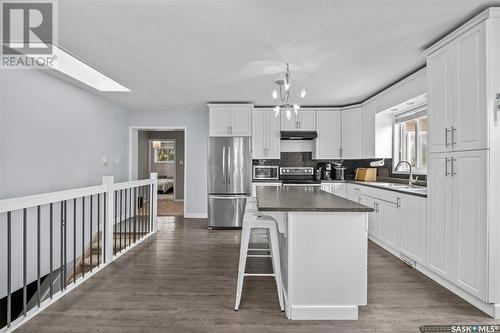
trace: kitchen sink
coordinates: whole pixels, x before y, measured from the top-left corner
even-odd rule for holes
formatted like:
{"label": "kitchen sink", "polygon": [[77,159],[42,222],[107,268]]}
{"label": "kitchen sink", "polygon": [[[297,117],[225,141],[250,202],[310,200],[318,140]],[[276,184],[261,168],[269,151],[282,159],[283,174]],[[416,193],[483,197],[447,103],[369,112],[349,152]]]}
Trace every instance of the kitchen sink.
{"label": "kitchen sink", "polygon": [[366,185],[367,184],[378,187],[385,188],[390,188],[404,191],[422,194],[426,194],[427,192],[427,188],[422,186],[413,185],[397,183],[381,182],[366,182]]}

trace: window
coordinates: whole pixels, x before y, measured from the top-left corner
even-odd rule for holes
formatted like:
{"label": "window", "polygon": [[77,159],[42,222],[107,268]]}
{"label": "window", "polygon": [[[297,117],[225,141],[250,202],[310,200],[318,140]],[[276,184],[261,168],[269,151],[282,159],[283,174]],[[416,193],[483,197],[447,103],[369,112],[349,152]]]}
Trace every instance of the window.
{"label": "window", "polygon": [[[427,134],[428,130],[427,117],[427,109],[423,107],[417,109],[401,114],[395,116],[394,127],[394,163],[393,167],[395,167],[399,161],[404,160],[410,162],[414,173],[419,174],[427,174]],[[395,173],[409,173],[409,167],[405,164],[402,164]]]}
{"label": "window", "polygon": [[157,163],[173,163],[175,160],[175,142],[173,141],[153,141],[152,144],[153,144],[154,156],[154,162]]}

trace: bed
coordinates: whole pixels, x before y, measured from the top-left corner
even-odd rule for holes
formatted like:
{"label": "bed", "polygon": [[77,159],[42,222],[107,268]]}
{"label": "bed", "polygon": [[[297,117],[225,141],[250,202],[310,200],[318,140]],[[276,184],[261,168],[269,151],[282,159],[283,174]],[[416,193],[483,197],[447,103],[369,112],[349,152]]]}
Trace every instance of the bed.
{"label": "bed", "polygon": [[166,178],[162,178],[158,179],[158,192],[161,193],[166,194],[169,190],[173,188],[174,184],[174,179]]}

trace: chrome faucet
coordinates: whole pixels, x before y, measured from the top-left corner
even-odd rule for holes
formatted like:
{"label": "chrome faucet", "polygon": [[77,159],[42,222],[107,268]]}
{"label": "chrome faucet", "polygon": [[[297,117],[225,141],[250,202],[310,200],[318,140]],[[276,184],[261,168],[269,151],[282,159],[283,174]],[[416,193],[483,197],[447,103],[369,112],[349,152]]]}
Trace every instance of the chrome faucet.
{"label": "chrome faucet", "polygon": [[406,163],[409,167],[409,177],[408,181],[409,185],[413,185],[418,179],[418,177],[414,179],[415,178],[413,178],[412,167],[411,163],[405,160],[400,160],[396,166],[394,170],[395,172],[399,168],[401,164]]}

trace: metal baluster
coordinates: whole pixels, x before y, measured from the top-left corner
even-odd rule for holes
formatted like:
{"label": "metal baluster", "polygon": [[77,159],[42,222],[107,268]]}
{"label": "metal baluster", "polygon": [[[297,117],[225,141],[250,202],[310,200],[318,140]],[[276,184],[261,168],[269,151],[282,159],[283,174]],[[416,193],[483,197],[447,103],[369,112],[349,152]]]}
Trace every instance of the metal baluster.
{"label": "metal baluster", "polygon": [[124,241],[125,249],[127,246],[127,189],[125,189],[124,200],[125,209],[124,214],[124,227],[125,231],[124,236],[125,234]]}
{"label": "metal baluster", "polygon": [[63,264],[64,260],[64,236],[63,238],[64,230],[64,204],[62,200],[60,203],[60,222],[61,227],[60,234],[60,282],[60,290],[63,291],[64,289],[64,279],[63,274],[64,274],[63,270],[64,270]]}
{"label": "metal baluster", "polygon": [[12,247],[11,240],[11,214],[10,210],[7,214],[7,327],[11,326],[12,313],[11,304],[12,300],[11,291],[11,257],[12,253],[11,245]]}
{"label": "metal baluster", "polygon": [[76,199],[77,198],[73,199],[73,203],[74,207],[73,212],[74,227],[73,238],[73,282],[76,283],[76,219],[76,209],[77,203]]}
{"label": "metal baluster", "polygon": [[97,198],[97,245],[98,249],[97,254],[97,266],[99,267],[101,259],[100,256],[101,245],[100,240],[101,240],[100,233],[100,204],[101,198],[100,193],[98,193]]}
{"label": "metal baluster", "polygon": [[129,229],[128,238],[129,246],[131,243],[131,239],[132,231],[131,233],[132,225],[131,227],[132,211],[132,188],[130,188],[129,191],[129,221],[128,219]]}
{"label": "metal baluster", "polygon": [[27,210],[25,207],[23,210],[23,315],[26,316],[27,310],[27,255]]}
{"label": "metal baluster", "polygon": [[50,220],[49,227],[50,231],[49,240],[50,246],[49,253],[50,251],[49,267],[50,271],[49,275],[50,287],[50,299],[54,298],[53,297],[53,203],[50,203]]}
{"label": "metal baluster", "polygon": [[107,205],[107,193],[104,193],[103,210],[103,242],[102,246],[103,250],[103,263],[107,262],[106,261],[106,243],[107,223],[107,213],[106,209]]}
{"label": "metal baluster", "polygon": [[117,206],[118,191],[115,191],[114,194],[115,203],[114,208],[115,211],[113,225],[113,253],[114,255],[117,253],[116,246],[117,241],[116,240],[116,233],[117,229],[116,226],[117,216],[117,212],[118,204]]}
{"label": "metal baluster", "polygon": [[67,228],[66,230],[67,222],[67,201],[64,201],[64,288],[66,289],[67,269]]}
{"label": "metal baluster", "polygon": [[120,221],[119,229],[120,233],[119,250],[119,252],[121,252],[123,248],[122,245],[122,233],[123,211],[123,190],[120,190],[120,207],[119,211],[120,217],[119,221]]}
{"label": "metal baluster", "polygon": [[137,237],[136,232],[137,234],[137,223],[136,225],[137,219],[137,189],[138,188],[134,187],[134,223],[134,234],[133,238],[135,244]]}
{"label": "metal baluster", "polygon": [[41,266],[41,233],[41,207],[37,205],[37,306],[40,307],[41,299]]}
{"label": "metal baluster", "polygon": [[90,247],[89,250],[90,254],[89,258],[90,266],[90,270],[92,273],[93,263],[93,259],[92,261],[93,254],[92,250],[93,246],[93,236],[92,232],[93,216],[93,197],[94,196],[90,195],[90,215],[89,236]]}
{"label": "metal baluster", "polygon": [[85,197],[82,197],[82,249],[80,262],[81,262],[82,277],[84,277],[85,273],[85,265],[84,261],[85,257]]}

